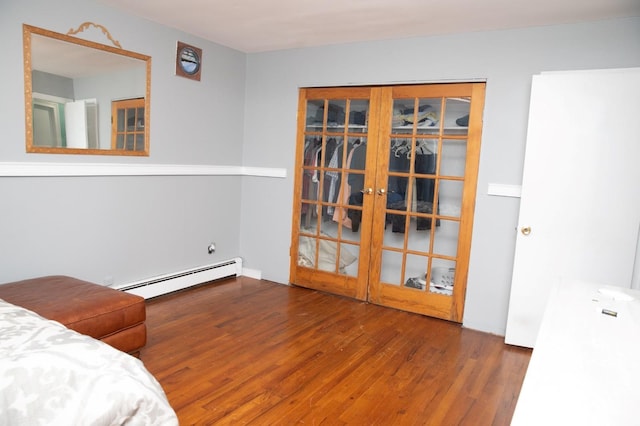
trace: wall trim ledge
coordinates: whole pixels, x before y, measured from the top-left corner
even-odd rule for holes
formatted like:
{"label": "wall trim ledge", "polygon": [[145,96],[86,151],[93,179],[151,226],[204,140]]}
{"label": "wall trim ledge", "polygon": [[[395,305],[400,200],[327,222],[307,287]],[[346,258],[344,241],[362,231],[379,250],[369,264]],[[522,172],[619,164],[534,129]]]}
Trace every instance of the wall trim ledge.
{"label": "wall trim ledge", "polygon": [[248,167],[243,166],[211,165],[164,164],[86,163],[58,163],[36,162],[0,162],[0,177],[74,177],[85,176],[227,176],[231,175],[244,176],[271,177],[286,178],[286,168]]}

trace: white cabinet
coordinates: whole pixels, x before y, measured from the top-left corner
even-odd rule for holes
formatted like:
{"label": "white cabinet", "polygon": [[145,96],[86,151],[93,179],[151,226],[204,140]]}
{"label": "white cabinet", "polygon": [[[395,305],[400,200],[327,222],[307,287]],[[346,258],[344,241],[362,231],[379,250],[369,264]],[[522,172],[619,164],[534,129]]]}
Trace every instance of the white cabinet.
{"label": "white cabinet", "polygon": [[640,292],[581,281],[562,281],[552,289],[538,338],[530,361],[511,424],[515,426],[562,425],[639,425],[638,411],[640,371]]}

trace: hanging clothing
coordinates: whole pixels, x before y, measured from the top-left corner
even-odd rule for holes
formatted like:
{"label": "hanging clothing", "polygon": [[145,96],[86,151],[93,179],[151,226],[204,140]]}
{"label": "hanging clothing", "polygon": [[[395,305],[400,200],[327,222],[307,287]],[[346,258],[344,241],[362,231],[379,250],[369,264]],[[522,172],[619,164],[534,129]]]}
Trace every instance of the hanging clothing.
{"label": "hanging clothing", "polygon": [[[351,193],[348,200],[348,204],[351,206],[363,206],[364,173],[349,173],[348,177],[348,181],[351,188]],[[366,162],[366,144],[358,140],[354,146],[354,147],[349,170],[365,170]],[[352,226],[351,228],[353,232],[358,232],[363,210],[359,209],[347,209],[347,215],[351,220]]]}
{"label": "hanging clothing", "polygon": [[[409,205],[409,211],[431,214],[433,210],[433,204],[435,196],[435,178],[415,178],[413,191],[414,195],[412,200],[407,200],[408,177],[398,176],[389,176],[388,182],[387,209],[406,211]],[[414,152],[414,174],[435,174],[436,170],[437,156],[429,148],[426,142],[418,142]],[[409,172],[411,164],[411,146],[405,141],[391,142],[389,170],[399,172]],[[392,232],[401,233],[405,232],[406,215],[389,214],[386,218],[387,223],[392,223]],[[428,230],[432,228],[432,218],[417,217],[417,230]]]}
{"label": "hanging clothing", "polygon": [[[432,213],[435,191],[435,180],[431,178],[415,178],[415,184],[416,198],[417,202],[416,211],[423,213]],[[436,155],[432,153],[416,154],[414,169],[416,174],[435,174],[436,168]],[[431,218],[427,218],[417,217],[417,230],[427,230],[431,229]]]}
{"label": "hanging clothing", "polygon": [[[344,227],[351,229],[352,227],[352,222],[348,215],[347,209],[341,206],[339,206],[334,209],[333,221],[340,223],[341,221]],[[340,188],[338,198],[338,202],[347,205],[349,202],[349,198],[352,192],[351,187],[349,183],[349,179],[344,179]],[[345,166],[346,170],[351,168],[351,163],[353,156],[355,148],[351,147],[346,160]]]}
{"label": "hanging clothing", "polygon": [[[325,191],[326,195],[325,200],[330,203],[335,203],[337,199],[336,197],[336,193],[340,180],[340,172],[330,170],[325,173]],[[328,141],[327,145],[330,146],[331,152],[330,154],[328,151],[326,159],[328,168],[337,169],[341,166],[342,154],[342,143],[339,143],[333,138]],[[327,206],[326,214],[330,219],[333,215],[334,211],[334,206]]]}

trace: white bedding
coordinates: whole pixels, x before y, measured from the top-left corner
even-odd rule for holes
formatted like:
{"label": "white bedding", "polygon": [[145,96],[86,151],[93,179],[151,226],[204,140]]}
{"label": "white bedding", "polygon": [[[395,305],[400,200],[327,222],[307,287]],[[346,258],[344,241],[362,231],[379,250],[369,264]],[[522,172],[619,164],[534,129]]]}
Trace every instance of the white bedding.
{"label": "white bedding", "polygon": [[47,320],[32,312],[4,301],[0,299],[0,424],[8,425],[178,425],[178,420],[157,380],[146,370],[141,361],[102,342],[71,330],[54,321]]}

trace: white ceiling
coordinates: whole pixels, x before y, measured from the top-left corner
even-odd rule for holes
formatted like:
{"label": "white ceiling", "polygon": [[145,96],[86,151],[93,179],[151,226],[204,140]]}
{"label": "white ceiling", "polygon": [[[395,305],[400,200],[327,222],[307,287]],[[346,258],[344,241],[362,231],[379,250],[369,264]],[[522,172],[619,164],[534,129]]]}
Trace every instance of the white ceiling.
{"label": "white ceiling", "polygon": [[99,0],[104,3],[124,11],[238,50],[249,53],[283,49],[376,40],[537,26],[590,21],[640,15],[640,0],[400,0],[135,0]]}

